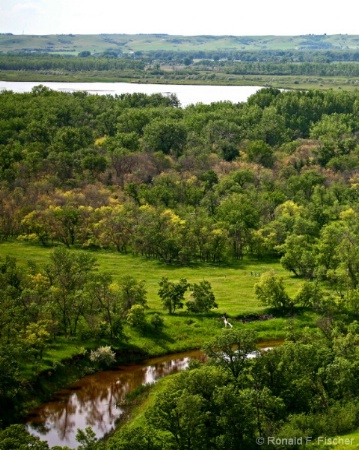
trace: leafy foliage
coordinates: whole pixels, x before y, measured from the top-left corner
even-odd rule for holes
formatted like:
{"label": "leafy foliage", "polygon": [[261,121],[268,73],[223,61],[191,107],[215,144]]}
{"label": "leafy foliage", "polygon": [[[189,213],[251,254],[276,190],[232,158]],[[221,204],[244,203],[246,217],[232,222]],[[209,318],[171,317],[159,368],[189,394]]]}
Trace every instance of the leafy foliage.
{"label": "leafy foliage", "polygon": [[167,277],[162,277],[162,278],[159,284],[160,287],[158,293],[161,299],[164,309],[168,309],[169,314],[176,311],[176,309],[179,309],[183,308],[184,302],[184,295],[189,286],[189,285],[186,279],[182,279],[177,283],[169,281]]}
{"label": "leafy foliage", "polygon": [[202,312],[207,313],[213,308],[219,307],[215,301],[215,297],[212,290],[211,286],[209,282],[204,280],[199,283],[195,283],[190,286],[191,290],[191,299],[186,304],[188,310],[192,312]]}
{"label": "leafy foliage", "polygon": [[261,280],[255,286],[255,292],[258,299],[265,305],[282,310],[283,311],[291,309],[293,306],[293,302],[285,291],[283,280],[281,278],[277,278],[274,272],[271,271],[266,273],[261,276]]}
{"label": "leafy foliage", "polygon": [[112,365],[115,361],[115,354],[112,350],[110,346],[104,346],[100,347],[95,350],[91,351],[90,356],[90,360],[95,364],[101,367],[107,367]]}

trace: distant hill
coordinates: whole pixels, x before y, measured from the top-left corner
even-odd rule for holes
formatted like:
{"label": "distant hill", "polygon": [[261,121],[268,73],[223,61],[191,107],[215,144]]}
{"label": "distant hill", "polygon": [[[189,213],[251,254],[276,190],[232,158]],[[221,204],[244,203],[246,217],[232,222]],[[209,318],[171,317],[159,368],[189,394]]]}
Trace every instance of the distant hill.
{"label": "distant hill", "polygon": [[163,34],[138,34],[134,35],[122,34],[76,35],[15,35],[8,33],[0,35],[0,53],[17,52],[41,52],[76,55],[81,52],[89,52],[96,55],[108,51],[113,51],[117,53],[130,54],[135,52],[170,51],[188,52],[211,51],[226,51],[231,52],[235,51],[276,50],[344,50],[351,51],[359,50],[359,35],[316,35],[286,36],[213,36],[209,35],[197,36],[179,36]]}

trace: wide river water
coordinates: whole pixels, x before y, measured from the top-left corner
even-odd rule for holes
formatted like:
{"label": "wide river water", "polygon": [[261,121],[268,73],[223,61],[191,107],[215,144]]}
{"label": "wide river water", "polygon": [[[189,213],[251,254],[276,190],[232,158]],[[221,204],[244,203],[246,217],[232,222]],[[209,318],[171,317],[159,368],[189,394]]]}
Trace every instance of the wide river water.
{"label": "wide river water", "polygon": [[31,92],[32,88],[41,84],[53,90],[67,92],[85,91],[92,94],[107,95],[116,95],[130,93],[142,93],[149,94],[160,93],[166,95],[175,94],[179,100],[182,107],[198,103],[209,104],[214,102],[227,101],[234,103],[245,102],[253,94],[263,87],[255,86],[224,86],[202,85],[177,85],[155,84],[97,82],[91,83],[50,82],[12,82],[0,81],[0,91],[5,90],[10,90],[17,93]]}
{"label": "wide river water", "polygon": [[[84,429],[90,425],[97,437],[101,438],[113,430],[125,411],[121,405],[127,394],[139,386],[149,383],[153,383],[163,377],[186,369],[191,359],[205,360],[205,356],[201,351],[196,350],[149,359],[141,363],[122,365],[112,370],[100,372],[82,378],[67,388],[57,392],[50,401],[41,405],[30,413],[26,422],[26,427],[31,434],[37,436],[43,441],[47,441],[50,447],[57,445],[77,449],[76,434],[78,429]],[[259,348],[265,350],[281,344],[281,341],[269,341],[258,344]],[[256,357],[255,352],[247,357]]]}

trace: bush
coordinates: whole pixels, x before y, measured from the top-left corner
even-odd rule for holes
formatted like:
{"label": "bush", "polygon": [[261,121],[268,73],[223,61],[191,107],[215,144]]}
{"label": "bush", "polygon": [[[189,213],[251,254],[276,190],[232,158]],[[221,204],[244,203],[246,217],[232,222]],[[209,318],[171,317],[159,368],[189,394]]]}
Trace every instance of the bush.
{"label": "bush", "polygon": [[138,329],[142,329],[145,327],[146,323],[145,310],[144,306],[137,304],[133,305],[127,315],[127,321],[130,325],[131,326]]}
{"label": "bush", "polygon": [[196,283],[191,286],[192,290],[191,295],[191,300],[186,303],[188,311],[196,313],[201,313],[199,312],[207,313],[213,308],[219,307],[215,301],[215,297],[212,291],[211,285],[208,281],[204,280],[197,284]]}
{"label": "bush", "polygon": [[164,321],[162,317],[157,313],[155,313],[151,318],[150,322],[152,326],[156,329],[160,329],[163,328],[164,324]]}
{"label": "bush", "polygon": [[283,282],[283,278],[277,278],[274,271],[269,271],[262,275],[259,283],[255,284],[255,293],[259,301],[263,304],[270,307],[281,310],[291,310],[294,304],[290,297],[285,291]]}
{"label": "bush", "polygon": [[97,349],[93,351],[91,351],[90,356],[90,360],[95,364],[101,367],[108,367],[115,363],[116,359],[115,356],[115,352],[113,351],[112,350],[110,346],[102,346]]}

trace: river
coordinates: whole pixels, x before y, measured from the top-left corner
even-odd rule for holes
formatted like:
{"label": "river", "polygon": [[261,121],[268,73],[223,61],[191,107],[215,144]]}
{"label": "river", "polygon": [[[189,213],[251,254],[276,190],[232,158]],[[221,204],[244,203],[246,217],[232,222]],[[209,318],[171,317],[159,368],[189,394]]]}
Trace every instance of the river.
{"label": "river", "polygon": [[79,445],[76,441],[77,428],[84,429],[90,425],[97,437],[101,438],[115,428],[116,423],[124,412],[124,409],[118,406],[125,398],[127,393],[132,391],[138,386],[155,382],[164,376],[176,373],[188,367],[190,359],[204,359],[204,355],[199,351],[192,351],[183,353],[155,358],[138,364],[123,365],[115,369],[96,373],[82,378],[68,388],[58,391],[50,401],[41,405],[30,413],[26,425],[29,432],[42,440],[47,441],[50,447],[57,445],[75,448]]}
{"label": "river", "polygon": [[[153,383],[165,376],[176,373],[187,368],[191,359],[205,360],[205,356],[200,350],[192,351],[153,358],[142,363],[123,365],[115,369],[96,373],[82,378],[67,388],[57,392],[50,401],[41,405],[30,413],[26,422],[26,427],[31,434],[38,437],[42,440],[47,441],[50,447],[57,445],[70,447],[75,449],[79,445],[76,441],[77,429],[84,429],[90,425],[97,437],[101,438],[113,430],[124,411],[120,404],[125,398],[127,393],[133,391],[136,387],[149,383]],[[260,342],[259,348],[266,349],[278,345],[279,341]]]}
{"label": "river", "polygon": [[64,92],[86,91],[92,94],[105,95],[116,95],[128,93],[142,93],[149,94],[160,93],[166,95],[175,94],[179,100],[182,107],[198,103],[209,104],[214,102],[227,101],[234,103],[245,102],[253,94],[263,88],[258,86],[224,86],[202,85],[179,85],[153,84],[100,82],[88,83],[54,82],[12,82],[0,81],[0,91],[5,90],[10,90],[17,93],[23,93],[30,92],[34,86],[43,85],[53,90]]}

